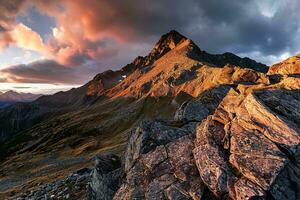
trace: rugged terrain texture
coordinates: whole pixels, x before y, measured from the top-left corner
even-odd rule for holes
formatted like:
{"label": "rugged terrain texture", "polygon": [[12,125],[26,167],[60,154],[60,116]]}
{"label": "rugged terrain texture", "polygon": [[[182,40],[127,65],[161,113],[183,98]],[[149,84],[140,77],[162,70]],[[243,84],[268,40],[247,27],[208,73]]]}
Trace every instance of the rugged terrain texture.
{"label": "rugged terrain texture", "polygon": [[[117,98],[122,99],[147,97],[152,96],[156,97],[161,96],[173,96],[183,91],[193,96],[197,96],[202,91],[219,84],[226,83],[232,84],[236,81],[248,81],[249,78],[258,79],[258,76],[250,77],[253,73],[250,68],[256,69],[263,72],[267,72],[267,66],[256,62],[247,58],[240,58],[233,54],[227,53],[220,55],[212,55],[200,50],[193,42],[175,31],[162,36],[148,56],[142,57],[137,57],[132,63],[127,65],[120,70],[116,71],[109,70],[97,75],[94,79],[81,87],[65,92],[60,92],[56,94],[48,96],[44,96],[31,103],[23,103],[1,111],[0,114],[0,120],[4,122],[0,124],[1,141],[5,141],[15,135],[42,122],[47,121],[54,116],[81,110],[104,100]],[[223,76],[224,72],[222,67],[228,64],[233,65],[226,68],[228,76],[221,79],[219,83],[217,79],[212,73],[217,73],[217,76]],[[247,80],[242,80],[239,76],[245,76]],[[189,80],[194,80],[192,85],[188,84]],[[204,87],[198,87],[205,80]],[[202,72],[198,72],[198,69],[203,66]],[[233,66],[239,66],[235,70]],[[197,78],[198,73],[201,77]]]}
{"label": "rugged terrain texture", "polygon": [[270,67],[268,74],[272,74],[289,75],[300,75],[300,54],[297,55],[292,57],[291,57],[281,62]]}
{"label": "rugged terrain texture", "polygon": [[[82,87],[50,96],[44,96],[29,104],[20,104],[0,111],[0,120],[9,119],[0,124],[0,155],[3,160],[0,164],[0,193],[13,199],[19,193],[35,195],[35,190],[42,194],[41,198],[52,198],[65,197],[77,199],[246,199],[300,199],[299,172],[300,80],[294,72],[283,74],[272,72],[274,66],[280,71],[284,68],[285,64],[271,66],[268,73],[268,67],[247,58],[242,58],[230,53],[212,55],[200,49],[194,42],[174,31],[162,36],[148,56],[138,58],[118,71],[107,71],[98,75],[92,80]],[[47,192],[41,184],[48,183],[54,187],[59,179],[65,180],[65,175],[91,165],[96,153],[96,167],[91,174],[91,180],[87,187],[87,192],[63,193],[59,190]]]}
{"label": "rugged terrain texture", "polygon": [[[238,90],[231,89],[212,115],[207,116],[202,104],[199,100],[193,108],[199,107],[197,119],[188,115],[176,115],[175,121],[171,122],[155,121],[142,123],[131,135],[125,156],[125,179],[119,178],[124,181],[115,194],[105,198],[106,195],[98,195],[98,199],[214,199],[300,199],[300,170],[299,166],[300,122],[300,90],[294,91],[282,89],[260,89],[248,94]],[[103,186],[98,185],[96,189],[102,191]],[[189,109],[190,103],[183,110]]]}

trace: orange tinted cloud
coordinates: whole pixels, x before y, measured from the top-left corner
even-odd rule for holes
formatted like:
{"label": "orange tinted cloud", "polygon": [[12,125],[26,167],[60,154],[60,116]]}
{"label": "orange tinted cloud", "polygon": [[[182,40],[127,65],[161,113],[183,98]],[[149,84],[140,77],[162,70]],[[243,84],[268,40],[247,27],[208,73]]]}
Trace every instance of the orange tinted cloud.
{"label": "orange tinted cloud", "polygon": [[13,39],[10,33],[10,31],[14,28],[16,24],[15,20],[16,16],[20,11],[26,0],[2,0],[4,1],[0,1],[0,51],[6,48],[11,44],[14,43]]}
{"label": "orange tinted cloud", "polygon": [[12,42],[13,44],[13,40],[10,34],[6,32],[5,32],[1,34],[0,35],[0,52],[4,49],[8,47]]}
{"label": "orange tinted cloud", "polygon": [[44,44],[40,35],[28,27],[21,23],[20,23],[16,25],[15,25],[13,29],[9,31],[6,31],[1,34],[0,35],[0,50],[6,49],[9,45],[13,44],[19,47],[24,49],[36,51],[41,53],[45,53],[47,49],[47,48]]}
{"label": "orange tinted cloud", "polygon": [[[133,13],[130,4],[122,1],[117,3],[106,0],[97,1],[91,0],[53,0],[49,1],[43,0],[13,0],[11,3],[7,2],[7,8],[12,6],[8,4],[13,4],[15,8],[13,13],[9,19],[10,30],[6,29],[6,34],[4,39],[0,39],[0,47],[4,48],[13,43],[22,48],[37,51],[41,53],[47,58],[54,59],[60,63],[66,65],[79,65],[90,59],[95,60],[99,60],[105,57],[116,55],[118,50],[118,44],[126,42],[132,39],[135,28],[129,24]],[[23,24],[15,24],[12,19],[15,18],[18,12],[26,12],[26,9],[34,6],[38,11],[56,19],[56,26],[53,30],[52,36],[48,40],[43,42],[39,34]]]}
{"label": "orange tinted cloud", "polygon": [[56,21],[56,25],[51,36],[43,43],[39,34],[22,24],[10,23],[11,30],[6,30],[10,32],[10,37],[0,42],[0,46],[5,47],[13,42],[20,47],[23,48],[37,51],[43,54],[45,58],[54,59],[62,64],[72,66],[82,64],[88,60],[100,60],[105,57],[117,55],[119,46],[137,39],[136,35],[141,35],[136,32],[141,30],[139,26],[143,26],[147,22],[142,22],[139,18],[143,12],[136,4],[142,4],[137,2],[125,1],[120,1],[116,2],[108,0],[95,1],[93,0],[53,0],[49,1],[43,0],[13,0],[14,4],[20,4],[23,6],[15,5],[16,9],[10,20],[15,17],[17,12],[26,12],[27,8],[34,7],[42,13],[54,18]]}
{"label": "orange tinted cloud", "polygon": [[13,41],[17,46],[26,49],[40,52],[44,52],[46,47],[45,46],[43,43],[41,36],[28,27],[21,23],[20,23],[15,26],[15,27],[10,33]]}
{"label": "orange tinted cloud", "polygon": [[[86,60],[91,59],[98,59],[117,54],[117,43],[124,42],[130,40],[132,30],[131,29],[124,20],[124,12],[120,12],[119,7],[123,6],[105,0],[103,1],[79,0],[73,1],[69,0],[61,1],[54,0],[52,1],[37,1],[35,5],[40,11],[56,19],[57,27],[54,28],[52,38],[47,42],[48,50],[48,55],[50,58],[54,58],[61,63],[69,65],[76,64],[80,64]],[[108,41],[111,45],[105,45]]]}

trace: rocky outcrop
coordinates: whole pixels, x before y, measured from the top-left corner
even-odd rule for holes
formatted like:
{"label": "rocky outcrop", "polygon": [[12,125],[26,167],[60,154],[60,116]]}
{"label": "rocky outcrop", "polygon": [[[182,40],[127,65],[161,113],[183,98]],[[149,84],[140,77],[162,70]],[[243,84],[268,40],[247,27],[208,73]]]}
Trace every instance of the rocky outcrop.
{"label": "rocky outcrop", "polygon": [[193,134],[186,125],[179,127],[175,127],[165,123],[165,122],[156,121],[154,122],[144,123],[132,133],[127,149],[125,157],[125,169],[126,177],[121,187],[114,197],[115,200],[138,199],[187,199],[192,197],[196,198],[200,198],[204,190],[204,185],[197,171],[196,165],[193,160],[193,156],[192,152],[193,146]]}
{"label": "rocky outcrop", "polygon": [[297,55],[292,57],[291,57],[279,63],[272,65],[269,69],[268,74],[273,75],[273,74],[288,75],[300,75],[300,54]]}
{"label": "rocky outcrop", "polygon": [[92,200],[111,200],[116,192],[120,186],[122,175],[121,161],[119,157],[113,154],[104,154],[96,156],[95,161],[96,159],[96,166],[91,175],[91,181],[88,187],[88,195],[87,199]]}
{"label": "rocky outcrop", "polygon": [[198,97],[197,98],[183,103],[176,112],[174,118],[175,121],[190,122],[200,122],[215,110],[215,109],[227,94],[231,87],[227,85],[221,85],[221,86],[214,88],[204,92]]}
{"label": "rocky outcrop", "polygon": [[[137,199],[232,199],[237,200],[256,199],[295,200],[300,198],[300,162],[299,158],[300,136],[299,120],[300,116],[300,91],[293,91],[281,89],[262,89],[247,93],[232,89],[225,95],[218,90],[213,91],[213,95],[225,96],[223,100],[215,103],[215,108],[211,107],[210,111],[206,111],[201,100],[189,102],[178,111],[173,122],[158,121],[142,123],[139,127],[132,132],[125,155],[125,176],[120,187],[114,196],[114,200]],[[214,109],[212,116],[208,114]],[[195,116],[199,112],[199,119]]]}
{"label": "rocky outcrop", "polygon": [[300,117],[298,112],[290,112],[292,106],[295,110],[299,110],[299,91],[271,90],[258,90],[248,95],[240,94],[232,89],[222,102],[213,115],[209,117],[197,127],[194,155],[197,166],[202,179],[208,187],[217,197],[222,198],[226,195],[233,199],[267,198],[282,199],[297,199],[299,196],[300,181],[299,172],[299,154],[300,134],[299,123],[294,121]]}

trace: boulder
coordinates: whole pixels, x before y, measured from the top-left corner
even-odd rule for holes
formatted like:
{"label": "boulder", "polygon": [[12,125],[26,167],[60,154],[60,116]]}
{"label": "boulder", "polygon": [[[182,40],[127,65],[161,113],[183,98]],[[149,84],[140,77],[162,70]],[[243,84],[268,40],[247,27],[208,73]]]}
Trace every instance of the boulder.
{"label": "boulder", "polygon": [[179,127],[175,127],[170,123],[159,121],[155,121],[141,124],[132,134],[129,140],[125,158],[125,168],[126,176],[122,185],[114,197],[115,200],[138,199],[200,199],[204,190],[204,185],[200,177],[194,162],[192,151],[194,145],[193,142],[194,138],[193,134],[185,129],[185,126]]}
{"label": "boulder", "polygon": [[299,170],[299,148],[300,144],[299,113],[300,108],[299,91],[291,91],[280,89],[263,89],[255,90],[251,94],[240,93],[237,91],[231,90],[218,107],[215,112],[200,124],[197,126],[196,138],[194,150],[194,157],[201,177],[206,186],[219,198],[224,198],[228,196],[232,199],[288,199],[295,200],[299,198],[300,181]]}
{"label": "boulder", "polygon": [[119,188],[121,184],[122,173],[121,162],[119,157],[113,154],[100,154],[102,155],[97,155],[95,159],[96,161],[96,166],[94,170],[92,171],[92,175],[91,180],[88,186],[88,199],[91,200],[111,200],[113,197],[115,193]]}
{"label": "boulder", "polygon": [[230,89],[230,86],[224,85],[225,86],[220,86],[209,90],[205,92],[197,98],[183,103],[180,107],[175,114],[174,120],[179,121],[196,121],[200,122],[210,114],[214,111],[219,104],[226,95]]}

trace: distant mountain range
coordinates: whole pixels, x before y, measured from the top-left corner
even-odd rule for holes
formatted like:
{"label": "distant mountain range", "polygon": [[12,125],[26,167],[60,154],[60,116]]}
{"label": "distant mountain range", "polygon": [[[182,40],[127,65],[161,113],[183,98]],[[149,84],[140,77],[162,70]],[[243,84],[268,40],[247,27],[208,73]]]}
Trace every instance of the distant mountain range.
{"label": "distant mountain range", "polygon": [[0,92],[0,108],[3,108],[16,103],[21,102],[30,102],[35,100],[41,96],[43,96],[39,94],[25,93],[20,93],[10,90],[6,92]]}
{"label": "distant mountain range", "polygon": [[[92,183],[89,185],[90,199],[144,199],[285,199],[281,197],[299,197],[300,180],[299,175],[300,113],[300,100],[299,57],[293,57],[270,68],[249,58],[242,58],[231,53],[211,54],[201,49],[191,40],[176,31],[171,31],[160,38],[148,55],[138,57],[131,63],[116,71],[109,70],[97,75],[81,87],[50,95],[45,95],[31,102],[16,104],[0,110],[0,159],[4,160],[0,165],[0,195],[15,186],[21,188],[24,196],[35,199],[44,198],[45,191],[39,188],[48,188],[49,185],[39,186],[45,182],[53,182],[79,169],[89,166],[97,153],[113,153],[121,157],[124,165],[113,156],[98,156],[97,166],[93,173]],[[86,190],[73,190],[71,185],[69,192],[73,199],[84,199]],[[64,188],[53,183],[49,189],[55,198],[65,192]],[[68,176],[66,183],[73,178]],[[31,193],[33,186],[37,191]]]}

